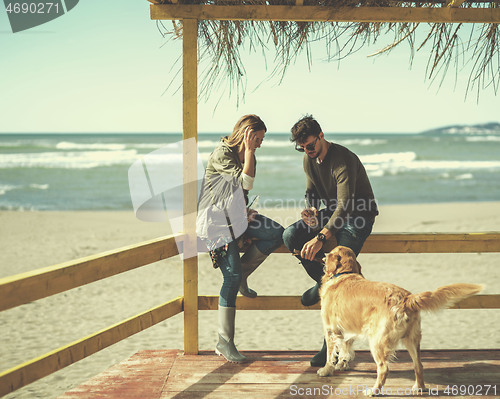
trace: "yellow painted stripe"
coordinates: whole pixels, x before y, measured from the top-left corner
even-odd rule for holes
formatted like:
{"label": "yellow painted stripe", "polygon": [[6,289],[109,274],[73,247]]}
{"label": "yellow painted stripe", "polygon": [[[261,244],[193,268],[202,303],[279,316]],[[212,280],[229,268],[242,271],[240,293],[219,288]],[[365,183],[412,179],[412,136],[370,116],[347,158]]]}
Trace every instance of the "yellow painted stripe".
{"label": "yellow painted stripe", "polygon": [[[500,233],[496,232],[480,232],[476,233],[375,233],[369,236],[362,249],[362,253],[468,253],[491,252],[500,252]],[[290,253],[284,245],[274,251],[277,253]]]}
{"label": "yellow painted stripe", "polygon": [[68,262],[0,279],[0,311],[4,310],[52,295],[137,268],[142,266],[175,256],[178,252],[175,239],[179,239],[182,235],[159,238]]}
{"label": "yellow painted stripe", "polygon": [[[248,298],[238,295],[236,303],[237,309],[246,310],[317,310],[321,309],[320,303],[309,307],[303,306],[300,301],[300,296],[259,296],[255,298]],[[491,295],[476,295],[463,300],[458,303],[449,309],[500,309],[500,294],[493,294]],[[198,300],[199,310],[218,310],[218,296],[199,296]]]}
{"label": "yellow painted stripe", "polygon": [[[194,19],[184,19],[183,24],[183,140],[197,139],[197,37],[198,21]],[[184,310],[184,350],[186,354],[198,354],[198,257],[194,256],[183,260],[184,294],[185,301]],[[187,146],[183,146],[183,216],[184,232],[187,236],[184,245],[187,253],[195,253],[197,244],[196,231],[197,189],[195,185],[187,183],[197,180],[197,160],[196,153],[190,153],[186,150]],[[187,244],[192,249],[186,249]]]}

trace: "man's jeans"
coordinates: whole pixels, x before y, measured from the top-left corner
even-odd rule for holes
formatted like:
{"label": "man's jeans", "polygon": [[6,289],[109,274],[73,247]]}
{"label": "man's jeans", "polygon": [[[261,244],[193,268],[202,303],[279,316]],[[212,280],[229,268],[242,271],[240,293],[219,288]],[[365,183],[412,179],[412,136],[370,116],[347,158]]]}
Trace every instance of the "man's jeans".
{"label": "man's jeans", "polygon": [[[283,237],[284,244],[292,252],[295,250],[301,251],[305,243],[309,241],[316,236],[329,220],[334,211],[324,209],[318,212],[319,227],[314,229],[310,227],[301,219],[284,230]],[[367,238],[371,233],[374,221],[359,217],[347,221],[341,229],[339,229],[335,235],[338,245],[346,246],[353,250],[357,256],[361,250],[364,243]],[[309,276],[319,284],[323,275],[323,267],[320,263],[303,259],[298,257]],[[316,256],[322,257],[324,253],[321,249]]]}

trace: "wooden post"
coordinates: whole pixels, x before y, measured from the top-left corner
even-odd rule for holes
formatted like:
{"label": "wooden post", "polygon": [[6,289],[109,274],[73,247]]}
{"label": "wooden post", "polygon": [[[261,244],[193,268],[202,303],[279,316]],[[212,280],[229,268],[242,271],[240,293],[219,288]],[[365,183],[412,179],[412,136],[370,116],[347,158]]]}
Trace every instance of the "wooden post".
{"label": "wooden post", "polygon": [[[194,19],[183,19],[183,141],[192,138],[197,139],[197,33],[198,21]],[[185,354],[198,354],[198,256],[185,256],[183,260],[184,292],[184,348]],[[196,222],[197,196],[196,185],[191,183],[197,179],[197,153],[190,150],[187,145],[183,145],[183,231],[187,236],[184,242],[184,254],[192,254],[196,252],[196,232],[195,228]]]}

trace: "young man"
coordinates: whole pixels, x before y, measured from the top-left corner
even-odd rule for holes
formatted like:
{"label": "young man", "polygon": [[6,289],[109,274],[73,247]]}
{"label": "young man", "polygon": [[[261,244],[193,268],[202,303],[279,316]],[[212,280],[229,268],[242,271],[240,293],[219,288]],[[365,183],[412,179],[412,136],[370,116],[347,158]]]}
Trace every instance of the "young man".
{"label": "young man", "polygon": [[[350,248],[358,255],[366,239],[370,235],[375,217],[378,213],[377,206],[366,170],[357,156],[345,147],[327,141],[318,122],[312,116],[308,115],[296,123],[291,129],[292,137],[296,151],[305,152],[303,164],[307,180],[306,185],[306,209],[301,213],[302,219],[288,227],[283,234],[284,243],[291,252],[295,252],[309,276],[316,282],[315,286],[303,293],[301,300],[303,305],[310,306],[319,301],[319,289],[323,272],[322,264],[314,260],[323,257],[325,253],[337,245],[342,245]],[[324,366],[326,359],[326,346],[324,343],[322,350],[311,359],[311,366]]]}

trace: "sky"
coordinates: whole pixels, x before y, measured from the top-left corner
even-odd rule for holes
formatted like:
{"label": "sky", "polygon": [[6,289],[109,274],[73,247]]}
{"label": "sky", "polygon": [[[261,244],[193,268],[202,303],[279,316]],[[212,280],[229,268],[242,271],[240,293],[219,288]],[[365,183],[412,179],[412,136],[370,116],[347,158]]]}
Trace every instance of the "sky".
{"label": "sky", "polygon": [[[149,2],[145,0],[82,0],[71,11],[48,23],[22,32],[12,33],[4,6],[0,4],[0,133],[37,132],[52,133],[105,132],[180,132],[182,128],[182,105],[181,92],[176,90],[180,81],[168,88],[179,67],[175,62],[181,55],[181,42],[164,39],[149,14]],[[271,71],[270,66],[266,71],[264,58],[260,54],[244,52],[248,82],[245,98],[241,101],[225,92],[214,90],[207,99],[200,99],[198,109],[198,132],[229,132],[242,114],[257,113],[266,123],[269,132],[289,132],[291,126],[305,114],[312,114],[321,124],[325,132],[388,133],[412,133],[454,124],[475,124],[500,121],[500,99],[491,88],[481,92],[479,100],[474,92],[465,97],[469,70],[459,71],[456,81],[452,70],[441,87],[425,78],[428,50],[417,54],[410,69],[410,51],[406,43],[388,55],[373,57],[366,56],[384,47],[385,43],[377,43],[339,62],[330,63],[325,60],[326,52],[320,43],[312,46],[312,64],[309,69],[304,53],[290,69],[282,82],[266,79]],[[270,51],[267,57],[268,64],[274,58]]]}

